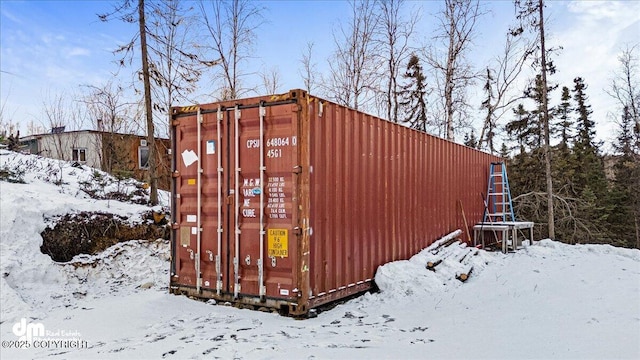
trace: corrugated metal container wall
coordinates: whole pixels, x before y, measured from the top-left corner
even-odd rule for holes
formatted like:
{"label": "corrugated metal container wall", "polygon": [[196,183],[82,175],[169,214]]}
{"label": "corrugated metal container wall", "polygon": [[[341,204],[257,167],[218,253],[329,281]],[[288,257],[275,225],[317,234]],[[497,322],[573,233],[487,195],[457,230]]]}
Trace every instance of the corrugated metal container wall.
{"label": "corrugated metal container wall", "polygon": [[312,308],[370,289],[377,266],[391,261],[409,258],[438,238],[456,229],[465,229],[459,204],[463,204],[469,227],[481,220],[484,208],[480,194],[486,190],[489,164],[499,158],[432,136],[311,96],[298,89],[282,95],[238,100],[172,110],[173,172],[173,211],[171,292],[273,308],[292,315],[304,315]]}

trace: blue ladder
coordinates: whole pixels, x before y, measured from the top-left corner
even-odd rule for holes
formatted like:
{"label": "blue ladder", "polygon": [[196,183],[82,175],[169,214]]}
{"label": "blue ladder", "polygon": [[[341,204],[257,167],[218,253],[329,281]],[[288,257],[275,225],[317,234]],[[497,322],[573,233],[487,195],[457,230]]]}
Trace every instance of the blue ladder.
{"label": "blue ladder", "polygon": [[484,214],[483,222],[495,223],[499,222],[516,221],[513,209],[512,199],[506,169],[506,165],[502,162],[492,162],[490,166],[488,186],[487,192],[486,207]]}

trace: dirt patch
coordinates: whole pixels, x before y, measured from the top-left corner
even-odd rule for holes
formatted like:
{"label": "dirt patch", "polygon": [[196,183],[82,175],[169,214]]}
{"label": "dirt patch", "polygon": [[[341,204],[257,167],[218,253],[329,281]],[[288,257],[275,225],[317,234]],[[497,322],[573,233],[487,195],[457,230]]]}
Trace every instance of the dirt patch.
{"label": "dirt patch", "polygon": [[75,256],[79,254],[96,254],[117,243],[132,240],[146,240],[153,241],[159,238],[168,238],[169,232],[165,225],[154,224],[152,211],[145,215],[145,223],[131,224],[126,217],[107,213],[95,212],[83,212],[72,214],[67,214],[55,220],[55,226],[46,228],[41,234],[43,241],[41,252],[50,256],[56,262],[68,262]]}

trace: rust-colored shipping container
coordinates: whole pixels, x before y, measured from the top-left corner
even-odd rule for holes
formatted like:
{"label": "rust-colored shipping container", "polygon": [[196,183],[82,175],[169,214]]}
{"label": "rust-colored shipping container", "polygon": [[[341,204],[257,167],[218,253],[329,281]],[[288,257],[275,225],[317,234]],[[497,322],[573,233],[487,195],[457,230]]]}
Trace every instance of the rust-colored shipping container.
{"label": "rust-colored shipping container", "polygon": [[489,164],[500,158],[383,120],[310,95],[299,89],[285,94],[228,101],[196,106],[173,108],[171,117],[173,158],[171,292],[259,307],[274,308],[285,314],[304,317],[313,308],[371,289],[377,266],[391,261],[408,258],[444,235],[456,229],[470,230],[464,224],[461,207],[462,202],[469,227],[481,220],[484,210],[481,193],[486,190]]}

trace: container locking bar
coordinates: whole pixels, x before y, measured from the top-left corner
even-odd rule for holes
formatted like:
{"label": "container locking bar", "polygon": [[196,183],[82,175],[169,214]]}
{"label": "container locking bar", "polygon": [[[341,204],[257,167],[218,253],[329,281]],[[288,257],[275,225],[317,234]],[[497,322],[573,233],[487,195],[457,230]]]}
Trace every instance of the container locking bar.
{"label": "container locking bar", "polygon": [[197,171],[197,247],[195,263],[196,279],[196,289],[198,293],[200,293],[202,284],[201,263],[201,250],[202,228],[201,215],[202,217],[202,193],[201,176],[203,172],[201,159],[202,157],[202,143],[201,130],[203,122],[203,118],[199,106],[197,109],[197,142],[198,140],[197,154],[198,158],[197,163],[198,168]]}
{"label": "container locking bar", "polygon": [[217,152],[217,181],[218,185],[217,196],[217,252],[215,258],[215,265],[217,281],[216,282],[216,292],[218,296],[221,294],[222,286],[221,261],[221,248],[223,231],[222,222],[222,205],[223,187],[222,180],[223,170],[221,152],[222,154],[221,137],[221,129],[223,117],[222,107],[219,104],[217,111],[217,144],[214,145],[218,147]]}
{"label": "container locking bar", "polygon": [[240,205],[239,196],[240,192],[239,183],[239,179],[241,175],[241,171],[239,157],[240,136],[239,129],[239,123],[241,115],[241,111],[237,105],[234,110],[234,120],[235,154],[234,152],[235,174],[234,196],[235,204],[234,203],[235,210],[235,241],[234,245],[235,251],[234,260],[234,299],[237,299],[240,291],[239,276],[239,266],[240,248],[239,250],[240,235],[241,231],[239,227],[239,221]]}
{"label": "container locking bar", "polygon": [[266,113],[266,109],[264,106],[264,102],[261,102],[259,107],[260,135],[260,204],[260,245],[259,249],[260,253],[259,259],[257,263],[258,267],[259,283],[259,294],[261,301],[265,301],[266,291],[264,273],[264,255],[265,229],[265,217],[264,210],[265,206],[264,189],[264,184],[266,168],[265,163],[265,133],[264,124]]}

